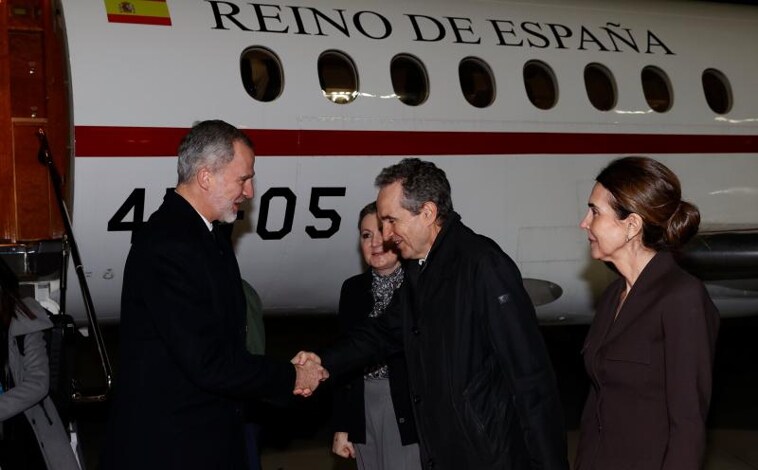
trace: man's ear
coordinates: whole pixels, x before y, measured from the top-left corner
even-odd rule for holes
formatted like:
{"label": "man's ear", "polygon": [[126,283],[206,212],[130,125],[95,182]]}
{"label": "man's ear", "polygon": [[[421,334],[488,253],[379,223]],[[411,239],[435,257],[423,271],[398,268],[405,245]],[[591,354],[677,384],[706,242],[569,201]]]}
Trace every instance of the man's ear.
{"label": "man's ear", "polygon": [[199,186],[204,190],[209,190],[210,186],[212,182],[213,176],[212,172],[206,167],[201,167],[203,168],[199,169],[196,175],[196,180]]}
{"label": "man's ear", "polygon": [[421,207],[420,214],[425,222],[430,225],[436,222],[438,213],[438,209],[436,204],[431,201],[426,201]]}

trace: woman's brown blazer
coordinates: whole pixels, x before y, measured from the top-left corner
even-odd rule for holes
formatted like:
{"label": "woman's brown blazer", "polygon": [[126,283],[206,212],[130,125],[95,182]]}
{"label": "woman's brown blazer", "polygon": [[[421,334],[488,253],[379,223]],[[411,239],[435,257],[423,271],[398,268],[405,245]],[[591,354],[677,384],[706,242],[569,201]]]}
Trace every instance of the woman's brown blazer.
{"label": "woman's brown blazer", "polygon": [[718,313],[702,283],[679,267],[670,253],[660,251],[646,266],[629,293],[615,321],[614,317],[625,282],[622,278],[611,284],[602,296],[583,348],[585,367],[591,380],[591,386],[582,417],[580,438],[575,468],[579,470],[658,470],[698,470],[702,465],[705,443],[705,426],[711,393],[713,358],[719,322]]}

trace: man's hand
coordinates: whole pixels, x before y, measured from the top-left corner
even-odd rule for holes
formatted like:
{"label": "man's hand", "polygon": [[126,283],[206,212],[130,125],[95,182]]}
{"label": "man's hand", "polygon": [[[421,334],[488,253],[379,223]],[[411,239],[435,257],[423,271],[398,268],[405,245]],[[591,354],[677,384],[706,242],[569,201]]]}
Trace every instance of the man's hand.
{"label": "man's hand", "polygon": [[320,360],[317,355],[308,352],[318,361],[307,359],[298,364],[293,357],[292,362],[296,370],[296,379],[293,394],[305,397],[311,396],[318,386],[320,382],[325,380],[329,377],[329,373],[320,364]]}
{"label": "man's hand", "polygon": [[332,452],[344,458],[355,458],[355,450],[352,442],[348,441],[348,433],[344,432],[335,432],[333,440]]}
{"label": "man's hand", "polygon": [[291,359],[291,363],[297,365],[304,365],[308,361],[312,361],[320,365],[321,364],[321,360],[319,356],[312,352],[304,351],[300,351]]}

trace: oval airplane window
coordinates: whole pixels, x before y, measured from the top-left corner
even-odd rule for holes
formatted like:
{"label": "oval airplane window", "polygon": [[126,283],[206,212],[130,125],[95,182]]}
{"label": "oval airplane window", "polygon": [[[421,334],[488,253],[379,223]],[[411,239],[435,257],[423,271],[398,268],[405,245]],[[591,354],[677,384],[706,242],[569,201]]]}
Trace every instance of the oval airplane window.
{"label": "oval airplane window", "polygon": [[584,72],[584,76],[585,86],[588,98],[592,105],[597,109],[601,111],[609,111],[615,107],[617,98],[616,84],[612,74],[604,65],[593,63],[586,66]]}
{"label": "oval airplane window", "polygon": [[706,100],[710,108],[718,114],[726,114],[731,110],[732,104],[732,96],[730,83],[724,74],[717,70],[713,69],[706,69],[702,75],[702,84]]}
{"label": "oval airplane window", "polygon": [[672,91],[670,82],[665,72],[658,68],[653,66],[647,66],[642,71],[641,76],[643,91],[647,102],[651,109],[657,112],[662,113],[671,109],[672,103]]}
{"label": "oval airplane window", "polygon": [[415,57],[408,54],[397,54],[391,61],[390,67],[391,77],[394,92],[398,99],[405,104],[411,106],[417,106],[425,102],[428,97],[429,89],[428,75],[426,69],[421,61]]}
{"label": "oval airplane window", "polygon": [[354,101],[358,94],[358,76],[356,68],[352,59],[342,52],[331,50],[322,53],[318,59],[318,73],[320,85],[324,96],[331,102],[339,104],[346,104]]}
{"label": "oval airplane window", "polygon": [[275,53],[265,48],[259,47],[252,47],[245,50],[242,54],[240,61],[241,76],[243,85],[248,94],[255,100],[263,102],[268,102],[272,101],[280,96],[283,90],[284,80],[281,62]]}
{"label": "oval airplane window", "polygon": [[554,107],[557,102],[558,96],[558,88],[554,73],[548,65],[540,61],[530,61],[525,64],[523,71],[524,83],[527,95],[532,104],[538,108],[544,110]]}
{"label": "oval airplane window", "polygon": [[459,65],[459,77],[462,93],[466,100],[472,105],[479,108],[484,108],[492,104],[495,98],[495,86],[493,73],[488,65],[483,60],[473,57],[467,57],[462,60]]}

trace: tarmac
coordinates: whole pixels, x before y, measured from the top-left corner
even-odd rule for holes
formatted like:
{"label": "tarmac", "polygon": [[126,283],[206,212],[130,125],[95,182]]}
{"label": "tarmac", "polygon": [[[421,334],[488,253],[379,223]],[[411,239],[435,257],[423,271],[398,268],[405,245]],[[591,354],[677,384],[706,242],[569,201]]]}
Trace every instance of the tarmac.
{"label": "tarmac", "polygon": [[[708,422],[706,470],[758,470],[758,322],[758,316],[722,320],[715,361],[713,394]],[[328,380],[310,399],[295,398],[288,408],[261,407],[261,423],[263,427],[261,457],[264,470],[351,470],[356,468],[354,461],[335,456],[330,452],[331,438],[329,423],[332,404],[331,389]],[[564,326],[545,326],[541,328],[555,369],[564,409],[569,445],[569,461],[572,461],[578,437],[578,423],[589,385],[584,372],[580,351],[588,325],[568,325]],[[336,315],[277,315],[265,317],[267,353],[287,360],[299,350],[317,350],[331,344],[337,336]],[[107,415],[108,403],[78,405],[74,408],[86,469],[97,470]],[[106,346],[110,353],[115,373],[117,373],[118,325],[103,325]],[[96,387],[96,374],[90,372],[83,386]],[[91,365],[80,369],[92,369]]]}
{"label": "tarmac", "polygon": [[[758,431],[730,430],[713,430],[708,433],[708,448],[704,470],[753,470],[758,469]],[[357,468],[354,460],[341,458],[330,453],[328,447],[329,441],[324,442],[319,445],[312,441],[304,441],[293,445],[291,449],[286,450],[264,449],[261,459],[263,469],[268,470],[352,470]],[[569,431],[568,435],[569,451],[569,461],[573,463],[578,437],[578,431]]]}

